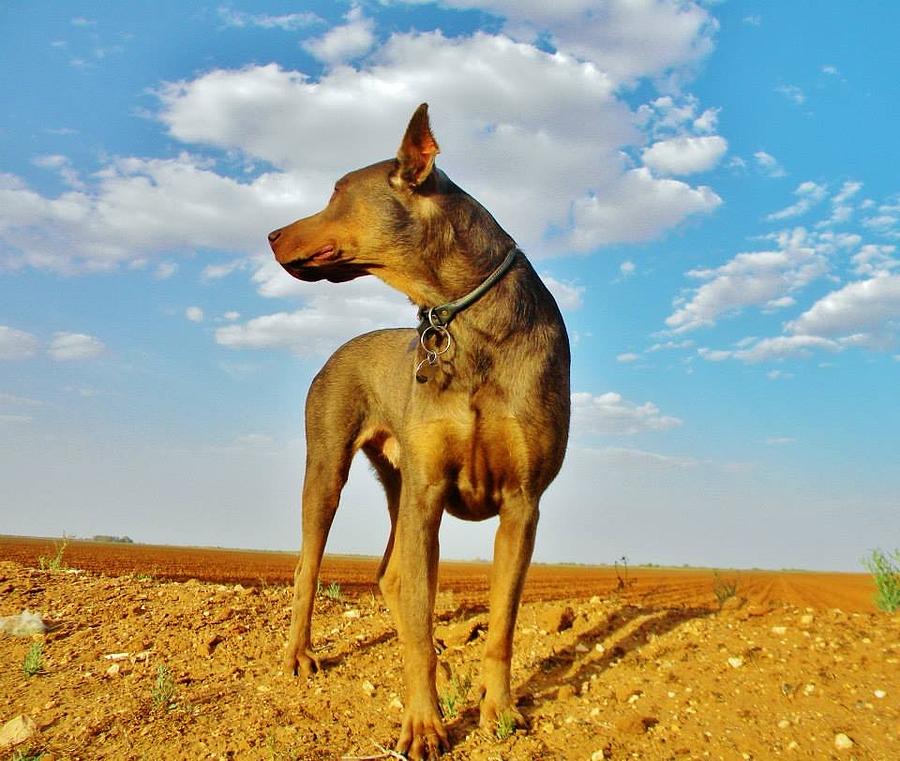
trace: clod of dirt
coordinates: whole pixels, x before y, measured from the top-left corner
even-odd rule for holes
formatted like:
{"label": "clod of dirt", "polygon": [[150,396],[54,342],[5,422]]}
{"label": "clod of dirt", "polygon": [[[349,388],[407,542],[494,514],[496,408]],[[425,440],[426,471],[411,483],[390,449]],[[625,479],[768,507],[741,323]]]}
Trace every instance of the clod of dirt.
{"label": "clod of dirt", "polygon": [[569,629],[573,626],[575,619],[575,614],[573,610],[569,605],[564,607],[554,607],[548,610],[538,618],[537,623],[539,628],[550,633],[560,633]]}

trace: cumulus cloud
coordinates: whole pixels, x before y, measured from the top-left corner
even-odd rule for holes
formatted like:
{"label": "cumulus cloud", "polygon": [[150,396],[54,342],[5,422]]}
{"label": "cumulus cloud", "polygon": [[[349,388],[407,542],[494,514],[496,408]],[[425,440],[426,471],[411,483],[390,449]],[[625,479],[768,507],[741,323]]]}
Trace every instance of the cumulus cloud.
{"label": "cumulus cloud", "polygon": [[811,181],[807,181],[802,183],[795,189],[794,193],[799,199],[797,202],[783,209],[768,215],[767,219],[771,221],[781,220],[795,217],[803,215],[827,196],[827,188],[824,186]]}
{"label": "cumulus cloud", "polygon": [[360,6],[353,6],[345,17],[347,23],[330,29],[322,36],[305,42],[303,46],[308,52],[321,61],[333,65],[345,62],[360,57],[369,51],[375,43],[374,21],[364,16]]}
{"label": "cumulus cloud", "polygon": [[577,392],[572,394],[572,424],[575,434],[631,435],[649,431],[664,431],[681,426],[682,422],[679,418],[663,415],[657,406],[651,402],[636,404],[625,400],[620,394],[613,392],[596,395],[586,392]]}
{"label": "cumulus cloud", "polygon": [[843,349],[842,345],[836,341],[818,336],[804,335],[793,335],[743,341],[739,348],[728,350],[715,350],[701,347],[697,353],[706,360],[715,362],[732,359],[750,363],[757,363],[765,361],[779,361],[796,357],[808,357],[813,350],[823,350],[837,353]]}
{"label": "cumulus cloud", "polygon": [[900,260],[895,257],[896,246],[892,245],[866,244],[851,258],[854,264],[854,272],[859,275],[868,276],[886,273],[900,265]]}
{"label": "cumulus cloud", "polygon": [[6,326],[0,325],[0,360],[12,360],[29,358],[35,354],[39,346],[37,337],[27,332]]}
{"label": "cumulus cloud", "polygon": [[290,298],[303,300],[303,307],[293,311],[283,311],[254,318],[242,323],[234,323],[216,329],[215,339],[218,344],[236,349],[281,349],[302,356],[327,355],[344,342],[361,333],[385,327],[410,326],[415,324],[416,308],[405,298],[376,278],[361,278],[342,284],[339,289],[340,297],[336,298],[334,285],[326,282],[308,283],[292,278],[270,257],[259,257],[254,260],[255,271],[252,277],[261,296],[272,298]]}
{"label": "cumulus cloud", "polygon": [[900,276],[883,273],[869,279],[850,283],[824,296],[796,319],[786,325],[787,330],[796,334],[809,334],[819,336],[842,336],[855,339],[854,343],[865,343],[868,335],[877,341],[878,337],[900,331]]}
{"label": "cumulus cloud", "polygon": [[585,291],[585,287],[569,281],[561,281],[545,273],[540,277],[557,302],[561,310],[572,310],[580,308],[583,304],[583,298]]}
{"label": "cumulus cloud", "polygon": [[617,83],[626,83],[641,77],[662,75],[671,70],[695,64],[713,50],[713,38],[719,24],[700,3],[675,0],[649,0],[642,2],[627,0],[608,0],[600,4],[586,0],[550,3],[540,0],[441,0],[442,4],[464,8],[478,8],[504,17],[507,21],[504,31],[515,38],[531,42],[546,34],[558,50],[595,63],[612,76]]}
{"label": "cumulus cloud", "polygon": [[758,150],[753,156],[757,166],[763,173],[771,177],[779,177],[784,176],[786,172],[775,157],[763,150]]}
{"label": "cumulus cloud", "polygon": [[776,86],[775,91],[783,95],[793,103],[796,105],[802,105],[806,100],[806,96],[803,91],[799,86],[790,84]]}
{"label": "cumulus cloud", "polygon": [[63,332],[56,332],[48,347],[47,351],[51,358],[58,361],[67,361],[91,359],[101,355],[105,350],[105,345],[100,340],[93,336],[79,333]]}
{"label": "cumulus cloud", "polygon": [[12,176],[0,176],[0,261],[11,267],[29,266],[66,272],[108,270],[124,262],[146,257],[161,251],[207,249],[253,252],[264,247],[266,231],[293,217],[296,207],[309,202],[305,180],[287,173],[266,173],[246,184],[218,174],[208,163],[186,153],[172,159],[115,159],[97,174],[94,186],[87,190],[67,192],[53,199],[43,196]]}
{"label": "cumulus cloud", "polygon": [[684,175],[707,171],[717,165],[727,150],[727,141],[722,137],[713,135],[697,137],[684,136],[656,142],[642,152],[643,163],[657,173],[673,175]]}
{"label": "cumulus cloud", "polygon": [[705,282],[687,298],[676,301],[676,309],[666,320],[666,324],[673,332],[680,333],[711,325],[723,316],[734,314],[749,306],[766,305],[770,308],[784,307],[790,303],[785,300],[792,293],[825,274],[828,269],[826,254],[834,249],[833,240],[810,234],[801,227],[791,231],[785,231],[774,236],[778,246],[775,250],[741,253],[720,267],[693,270],[687,273],[691,277]]}
{"label": "cumulus cloud", "polygon": [[189,321],[196,322],[202,322],[204,319],[204,313],[203,309],[197,306],[189,306],[185,311],[185,316]]}
{"label": "cumulus cloud", "polygon": [[591,195],[575,202],[573,210],[575,225],[568,239],[571,249],[586,251],[601,245],[626,241],[645,241],[654,239],[692,214],[712,212],[721,204],[721,198],[707,185],[694,188],[678,180],[653,178],[648,169],[642,167],[625,172],[603,195]]}

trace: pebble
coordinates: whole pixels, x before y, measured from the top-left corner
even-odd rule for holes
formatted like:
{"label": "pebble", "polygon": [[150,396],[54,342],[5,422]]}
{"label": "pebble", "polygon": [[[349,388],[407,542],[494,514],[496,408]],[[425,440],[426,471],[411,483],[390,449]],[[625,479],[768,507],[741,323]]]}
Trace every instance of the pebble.
{"label": "pebble", "polygon": [[800,621],[801,625],[807,626],[812,624],[814,618],[813,614],[806,614],[800,617]]}
{"label": "pebble", "polygon": [[740,657],[729,657],[728,662],[731,667],[736,669],[743,666],[743,659]]}
{"label": "pebble", "polygon": [[844,733],[838,733],[834,739],[834,745],[837,750],[847,750],[853,747],[854,743],[852,739]]}
{"label": "pebble", "polygon": [[597,643],[594,648],[596,652],[601,654],[605,652],[605,648],[601,643]]}
{"label": "pebble", "polygon": [[582,643],[580,642],[575,646],[575,651],[579,653],[586,653],[590,651],[590,649]]}
{"label": "pebble", "polygon": [[779,721],[777,726],[781,729],[786,729],[790,727],[790,721],[786,719],[783,719]]}
{"label": "pebble", "polygon": [[886,697],[886,693],[885,691],[880,689],[876,689],[875,691],[874,689],[873,695],[878,699],[882,699]]}
{"label": "pebble", "polygon": [[359,609],[351,609],[343,612],[343,617],[350,619],[359,619],[361,615]]}
{"label": "pebble", "polygon": [[776,635],[780,636],[785,634],[788,628],[784,626],[771,626],[771,632]]}
{"label": "pebble", "polygon": [[591,761],[604,761],[607,757],[606,753],[604,749],[600,749],[593,752],[591,756]]}
{"label": "pebble", "polygon": [[375,692],[375,687],[369,680],[364,680],[361,685],[363,692],[369,696],[373,696]]}
{"label": "pebble", "polygon": [[403,710],[403,706],[402,702],[398,697],[394,697],[389,704],[389,708],[397,710]]}

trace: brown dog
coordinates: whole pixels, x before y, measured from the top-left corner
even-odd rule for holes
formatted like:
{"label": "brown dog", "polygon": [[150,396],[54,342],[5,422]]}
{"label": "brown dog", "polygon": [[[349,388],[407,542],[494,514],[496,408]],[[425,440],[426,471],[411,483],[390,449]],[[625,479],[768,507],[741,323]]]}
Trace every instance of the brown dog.
{"label": "brown dog", "polygon": [[341,177],[325,210],[269,234],[276,259],[297,279],[341,282],[371,273],[406,294],[420,309],[420,328],[381,330],[359,336],[337,350],[311,384],[306,406],[307,459],[302,499],[302,551],[295,575],[292,621],[285,665],[289,673],[308,675],[319,667],[311,646],[311,615],[323,550],[353,456],[361,448],[371,461],[386,491],[391,523],[390,537],[379,574],[380,588],[396,622],[404,652],[406,704],[397,750],[414,758],[432,757],[450,746],[441,718],[435,684],[436,658],[432,638],[432,618],[437,582],[440,522],[444,511],[468,521],[499,516],[490,593],[490,619],[481,677],[481,726],[492,731],[499,716],[506,712],[522,724],[510,691],[510,666],[515,620],[537,528],[540,497],[560,469],[567,443],[570,411],[568,338],[556,303],[526,258],[488,212],[433,165],[439,149],[429,127],[426,103],[413,114],[397,156]]}

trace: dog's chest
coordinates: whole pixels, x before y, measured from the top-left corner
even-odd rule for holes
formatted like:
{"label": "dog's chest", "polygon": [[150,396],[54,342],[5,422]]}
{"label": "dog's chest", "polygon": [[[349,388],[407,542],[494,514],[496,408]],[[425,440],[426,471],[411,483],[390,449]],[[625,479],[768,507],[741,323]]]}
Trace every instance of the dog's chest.
{"label": "dog's chest", "polygon": [[446,510],[457,517],[476,520],[496,515],[502,505],[504,494],[520,488],[529,468],[530,453],[522,427],[516,419],[509,417],[486,416],[462,412],[454,416],[423,422],[409,428],[407,441],[413,449],[407,463],[421,472],[430,484],[444,483],[447,487]]}

